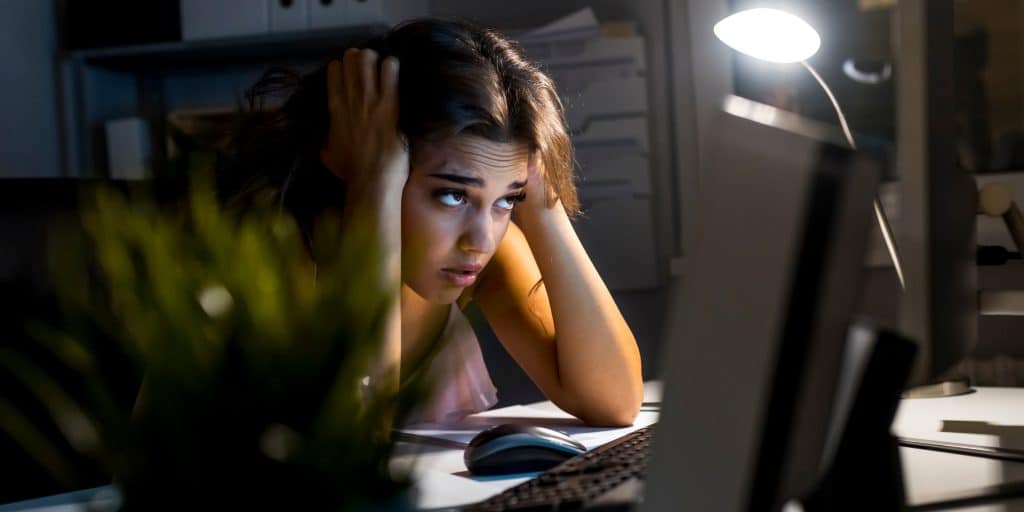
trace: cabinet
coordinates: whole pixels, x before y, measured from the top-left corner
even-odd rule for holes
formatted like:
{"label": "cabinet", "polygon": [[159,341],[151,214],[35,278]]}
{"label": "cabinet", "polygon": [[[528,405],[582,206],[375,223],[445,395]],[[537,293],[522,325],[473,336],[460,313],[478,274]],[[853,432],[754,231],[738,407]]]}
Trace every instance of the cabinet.
{"label": "cabinet", "polygon": [[235,105],[243,98],[245,89],[256,81],[264,70],[274,65],[302,68],[340,54],[346,47],[386,31],[386,25],[374,24],[340,28],[194,41],[188,41],[74,51],[60,60],[61,107],[62,135],[66,161],[65,175],[73,177],[106,177],[108,165],[104,136],[104,123],[115,118],[138,116],[147,120],[155,159],[164,159],[164,121],[170,113],[182,109],[213,108]]}

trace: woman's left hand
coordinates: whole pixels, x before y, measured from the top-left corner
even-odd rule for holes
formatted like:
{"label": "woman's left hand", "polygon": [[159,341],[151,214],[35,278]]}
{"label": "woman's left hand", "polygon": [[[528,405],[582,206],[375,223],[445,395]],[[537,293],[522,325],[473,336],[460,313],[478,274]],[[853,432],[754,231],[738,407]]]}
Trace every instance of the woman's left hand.
{"label": "woman's left hand", "polygon": [[543,161],[538,152],[534,152],[530,157],[528,167],[528,177],[527,184],[524,190],[525,194],[525,199],[515,207],[515,218],[520,225],[536,220],[551,211],[561,210],[561,202],[557,199],[557,195],[548,187]]}

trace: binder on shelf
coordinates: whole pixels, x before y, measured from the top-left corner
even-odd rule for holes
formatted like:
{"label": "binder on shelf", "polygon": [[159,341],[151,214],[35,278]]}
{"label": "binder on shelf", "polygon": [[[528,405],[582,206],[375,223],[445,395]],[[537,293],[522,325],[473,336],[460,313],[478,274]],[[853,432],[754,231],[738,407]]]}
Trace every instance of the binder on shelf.
{"label": "binder on shelf", "polygon": [[648,107],[646,81],[643,77],[634,76],[622,78],[618,77],[606,80],[599,80],[591,82],[575,95],[560,93],[565,106],[567,123],[571,132],[581,132],[593,120],[610,117],[637,116],[646,115]]}
{"label": "binder on shelf", "polygon": [[309,13],[309,4],[304,0],[269,0],[269,10],[270,32],[283,32],[308,29],[310,24]]}
{"label": "binder on shelf", "polygon": [[577,41],[561,41],[523,46],[529,57],[543,63],[544,69],[557,84],[561,94],[568,95],[579,93],[596,81],[644,76],[646,72],[645,41],[641,36],[611,38],[603,37]]}
{"label": "binder on shelf", "polygon": [[585,207],[590,208],[599,203],[606,200],[613,199],[630,198],[634,197],[634,186],[630,180],[625,178],[618,178],[614,179],[587,183],[581,183],[578,187],[578,191],[581,202]]}
{"label": "binder on shelf", "polygon": [[346,26],[350,24],[347,14],[347,10],[348,2],[340,0],[327,1],[315,0],[299,0],[307,2],[309,19],[309,26],[314,29],[323,28]]}
{"label": "binder on shelf", "polygon": [[539,45],[547,43],[562,41],[578,41],[600,36],[601,32],[601,27],[591,7],[585,7],[569,15],[540,27],[533,29],[519,35],[518,39],[521,45]]}
{"label": "binder on shelf", "polygon": [[659,284],[660,269],[658,263],[651,192],[649,145],[646,116],[636,116],[628,118],[592,120],[584,131],[573,136],[580,176],[578,189],[584,216],[576,225],[578,235],[611,290],[635,290],[656,288]]}
{"label": "binder on shelf", "polygon": [[269,0],[181,0],[180,7],[182,36],[183,40],[192,40],[262,34],[268,33],[270,28],[269,13]]}
{"label": "binder on shelf", "polygon": [[148,126],[145,119],[137,117],[129,117],[110,120],[105,123],[106,147],[108,155],[110,178],[122,180],[140,180],[148,178],[150,174],[149,170],[151,157],[149,133]]}
{"label": "binder on shelf", "polygon": [[384,0],[338,0],[347,4],[347,15],[351,24],[355,25],[379,22],[386,22],[388,17],[386,16],[385,9]]}
{"label": "binder on shelf", "polygon": [[311,28],[321,28],[376,24],[392,25],[409,18],[425,16],[429,13],[429,0],[295,0],[306,1],[308,5],[310,24]]}
{"label": "binder on shelf", "polygon": [[616,184],[624,188],[630,196],[639,197],[649,197],[651,193],[650,164],[649,157],[639,154],[623,154],[604,158],[589,158],[589,154],[577,157],[580,164],[580,180],[578,184],[582,195],[583,191],[612,184]]}
{"label": "binder on shelf", "polygon": [[587,124],[583,131],[572,135],[573,142],[578,151],[596,151],[606,153],[636,152],[646,156],[649,152],[648,120],[646,116],[638,116],[636,117],[601,119],[596,119]]}
{"label": "binder on shelf", "polygon": [[534,48],[546,53],[544,63],[552,68],[572,68],[626,64],[632,66],[636,71],[641,73],[646,71],[645,52],[645,39],[641,36],[636,35],[625,37],[597,37],[576,42],[570,41],[548,43]]}
{"label": "binder on shelf", "polygon": [[647,94],[645,40],[634,33],[613,37],[604,36],[591,9],[584,9],[555,22],[521,35],[520,43],[529,57],[537,61],[555,82],[565,108],[565,117],[575,149],[579,173],[578,188],[583,214],[575,223],[576,231],[611,290],[632,290],[657,288],[660,276],[652,204],[650,148],[647,114],[649,110]]}

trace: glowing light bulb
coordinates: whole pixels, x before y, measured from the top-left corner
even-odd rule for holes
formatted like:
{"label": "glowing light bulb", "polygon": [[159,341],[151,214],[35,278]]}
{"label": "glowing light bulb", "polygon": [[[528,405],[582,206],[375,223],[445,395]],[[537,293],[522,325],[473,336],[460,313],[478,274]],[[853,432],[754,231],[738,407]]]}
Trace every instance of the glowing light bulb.
{"label": "glowing light bulb", "polygon": [[820,38],[817,32],[804,20],[794,15],[774,9],[757,8],[739,12],[722,19],[713,28],[715,34],[723,43],[740,52],[758,59],[779,63],[793,63],[803,61],[815,54],[820,46]]}

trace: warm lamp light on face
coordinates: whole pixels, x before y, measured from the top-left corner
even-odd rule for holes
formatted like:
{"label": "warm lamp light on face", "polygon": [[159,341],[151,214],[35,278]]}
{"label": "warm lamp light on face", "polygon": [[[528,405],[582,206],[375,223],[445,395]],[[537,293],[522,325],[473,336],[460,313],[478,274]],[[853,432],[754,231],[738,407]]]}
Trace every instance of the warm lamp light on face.
{"label": "warm lamp light on face", "polygon": [[[806,60],[819,50],[821,42],[818,32],[800,17],[779,10],[764,8],[755,8],[733,14],[719,21],[713,28],[714,34],[724,43],[735,50],[761,60],[778,63],[801,63],[823,89],[835,110],[844,134],[851,148],[856,149],[856,145],[844,115],[833,93],[823,79]],[[906,289],[902,264],[891,228],[880,201],[876,195],[874,202],[875,215],[887,249],[894,266],[902,289]]]}

